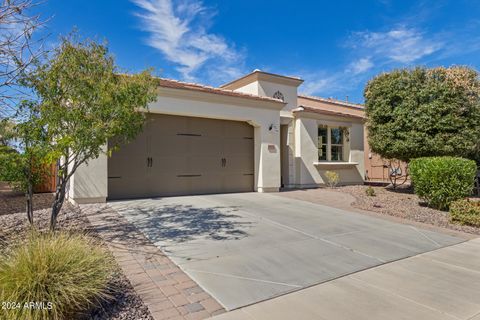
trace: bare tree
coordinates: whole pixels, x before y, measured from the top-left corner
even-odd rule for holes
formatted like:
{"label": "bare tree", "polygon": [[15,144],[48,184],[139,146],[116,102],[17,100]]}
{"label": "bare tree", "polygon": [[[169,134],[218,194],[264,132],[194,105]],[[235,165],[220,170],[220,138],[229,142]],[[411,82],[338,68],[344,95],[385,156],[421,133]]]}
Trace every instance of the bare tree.
{"label": "bare tree", "polygon": [[34,40],[33,35],[36,30],[43,25],[45,21],[42,21],[39,14],[32,14],[33,9],[40,3],[30,0],[0,0],[2,3],[0,9],[0,118],[5,118],[14,115],[17,109],[19,99],[26,94],[21,84],[21,80],[22,76],[29,68],[43,53],[41,39]]}

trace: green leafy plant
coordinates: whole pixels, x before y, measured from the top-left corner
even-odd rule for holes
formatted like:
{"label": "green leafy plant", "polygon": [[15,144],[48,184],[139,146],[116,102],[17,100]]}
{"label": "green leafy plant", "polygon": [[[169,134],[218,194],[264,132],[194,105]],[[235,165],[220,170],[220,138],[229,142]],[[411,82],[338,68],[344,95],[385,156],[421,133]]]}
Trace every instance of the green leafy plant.
{"label": "green leafy plant", "polygon": [[480,227],[480,201],[471,201],[467,199],[462,199],[453,202],[450,207],[450,219],[452,222],[479,227]]}
{"label": "green leafy plant", "polygon": [[397,159],[408,162],[410,159],[431,156],[457,156],[480,161],[480,92],[480,81],[478,72],[468,67],[455,66],[448,68],[440,67],[431,69],[420,67],[413,69],[402,69],[380,74],[368,82],[364,92],[367,122],[368,141],[372,151],[387,159]]}
{"label": "green leafy plant", "polygon": [[449,157],[430,157],[426,158],[420,158],[412,160],[409,168],[415,192],[418,196],[426,201],[431,206],[443,210],[448,208],[451,202],[468,196],[472,193],[474,181],[477,169],[474,161],[461,158]]}
{"label": "green leafy plant", "polygon": [[48,175],[47,166],[53,160],[49,158],[49,148],[44,128],[40,125],[38,115],[38,106],[30,102],[24,101],[18,109],[17,114],[21,115],[22,122],[15,124],[11,122],[8,126],[8,134],[5,135],[7,141],[16,140],[17,150],[8,145],[0,145],[0,180],[8,182],[14,188],[25,193],[26,199],[26,211],[29,223],[33,226],[33,200],[34,186],[41,184]]}
{"label": "green leafy plant", "polygon": [[376,196],[375,190],[372,186],[368,186],[365,191],[366,195],[371,197]]}
{"label": "green leafy plant", "polygon": [[[20,243],[6,252],[0,260],[0,301],[20,303],[20,307],[1,311],[6,313],[6,319],[67,319],[77,312],[86,310],[101,299],[108,299],[107,286],[114,269],[114,262],[107,250],[100,246],[94,239],[84,235],[71,235],[64,232],[43,234],[36,232],[32,232],[24,243]],[[43,308],[25,308],[23,304],[32,302],[43,303]]]}
{"label": "green leafy plant", "polygon": [[326,181],[327,185],[331,188],[335,188],[338,184],[340,180],[339,174],[337,172],[333,171],[326,171],[325,173]]}
{"label": "green leafy plant", "polygon": [[[50,229],[55,230],[57,218],[65,199],[68,182],[79,166],[99,157],[103,153],[109,154],[111,150],[107,150],[107,142],[114,137],[116,142],[123,143],[133,139],[142,129],[145,117],[144,112],[148,110],[148,104],[156,99],[157,82],[148,71],[130,75],[121,74],[106,46],[90,40],[80,40],[75,34],[62,39],[60,46],[56,48],[50,60],[39,66],[24,81],[38,97],[39,113],[39,126],[46,129],[51,156],[60,160],[57,170],[58,181],[52,206]],[[108,148],[112,149],[117,146],[108,144]]]}
{"label": "green leafy plant", "polygon": [[14,138],[14,123],[10,120],[6,118],[2,119],[0,119],[0,147],[4,146],[8,146],[13,138]]}

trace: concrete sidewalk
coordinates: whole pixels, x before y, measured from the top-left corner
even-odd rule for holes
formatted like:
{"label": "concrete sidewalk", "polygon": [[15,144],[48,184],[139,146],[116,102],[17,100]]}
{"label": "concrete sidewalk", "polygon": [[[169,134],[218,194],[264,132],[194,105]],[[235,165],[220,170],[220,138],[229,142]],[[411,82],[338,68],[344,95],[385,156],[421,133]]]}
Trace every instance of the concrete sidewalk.
{"label": "concrete sidewalk", "polygon": [[315,286],[233,311],[213,318],[217,320],[226,320],[295,319],[344,320],[407,319],[438,320],[446,319],[469,320],[480,320],[480,237],[473,240],[390,263]]}

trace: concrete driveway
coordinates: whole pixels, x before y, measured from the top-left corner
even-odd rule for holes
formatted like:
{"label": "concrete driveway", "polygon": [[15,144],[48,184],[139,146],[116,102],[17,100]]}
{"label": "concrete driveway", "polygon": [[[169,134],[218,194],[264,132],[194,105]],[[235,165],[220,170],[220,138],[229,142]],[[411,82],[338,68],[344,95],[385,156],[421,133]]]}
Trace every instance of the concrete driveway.
{"label": "concrete driveway", "polygon": [[463,239],[321,205],[278,196],[273,194],[244,193],[164,198],[110,202],[111,206],[131,222],[159,247],[194,280],[222,304],[228,311],[327,281],[392,261],[412,256],[464,241]]}

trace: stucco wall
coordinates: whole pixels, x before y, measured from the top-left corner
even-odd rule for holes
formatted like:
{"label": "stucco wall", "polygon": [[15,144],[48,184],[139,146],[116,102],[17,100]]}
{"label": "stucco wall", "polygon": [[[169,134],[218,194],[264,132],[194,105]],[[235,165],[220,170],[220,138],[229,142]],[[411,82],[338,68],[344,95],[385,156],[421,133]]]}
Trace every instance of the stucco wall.
{"label": "stucco wall", "polygon": [[284,110],[291,110],[297,107],[297,87],[280,84],[264,81],[259,81],[259,94],[264,96],[271,97],[278,91],[279,91],[284,95],[285,101],[287,104]]}
{"label": "stucco wall", "polygon": [[297,108],[298,90],[297,85],[289,85],[263,80],[253,81],[235,90],[235,91],[269,97],[273,97],[276,92],[279,91],[283,94],[284,98],[285,106],[280,113],[284,118],[285,122],[281,124],[285,124],[288,125],[282,147],[284,152],[283,167],[284,187],[294,187],[296,179],[295,175],[296,167],[296,163],[294,155],[294,134],[294,121],[290,118],[292,117],[291,110]]}
{"label": "stucco wall", "polygon": [[297,102],[298,94],[296,86],[291,86],[262,80],[260,81],[255,81],[235,90],[236,91],[247,93],[254,94],[261,96],[272,97],[279,90],[283,95],[287,104],[283,110],[289,111],[297,107]]}
{"label": "stucco wall", "polygon": [[[340,177],[340,184],[354,184],[363,183],[364,167],[364,153],[363,130],[363,123],[349,122],[344,119],[326,116],[312,115],[306,115],[295,119],[295,187],[315,187],[325,184],[325,171],[334,171],[338,173]],[[349,142],[345,142],[345,155],[349,158],[344,161],[352,164],[338,163],[322,163],[318,161],[318,149],[317,145],[319,125],[342,126],[349,128],[350,133],[349,138]]]}
{"label": "stucco wall", "polygon": [[68,196],[70,200],[79,204],[90,203],[98,203],[105,202],[108,195],[108,182],[107,157],[105,154],[101,154],[99,158],[90,160],[88,163],[79,167],[71,178],[68,188]]}

